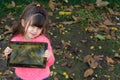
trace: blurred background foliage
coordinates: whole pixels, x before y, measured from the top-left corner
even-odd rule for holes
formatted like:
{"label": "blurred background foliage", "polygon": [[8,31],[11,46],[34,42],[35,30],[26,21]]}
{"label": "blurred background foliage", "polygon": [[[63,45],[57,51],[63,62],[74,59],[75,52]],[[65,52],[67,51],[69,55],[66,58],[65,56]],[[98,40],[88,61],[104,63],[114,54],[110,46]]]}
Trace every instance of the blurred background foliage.
{"label": "blurred background foliage", "polygon": [[[8,12],[11,12],[13,15],[18,16],[21,12],[26,4],[28,4],[32,2],[36,2],[36,1],[40,2],[45,5],[48,5],[49,1],[50,0],[0,0],[0,8],[1,12],[0,10],[1,13],[0,18],[5,16],[10,13]],[[53,0],[55,2],[59,2],[63,4],[64,5],[79,5],[86,4],[87,5],[92,4],[96,5],[96,2],[97,0]],[[120,11],[120,1],[118,0],[103,0],[104,1],[110,2],[109,3],[108,7],[112,8],[117,9],[117,11]],[[11,2],[14,1],[17,6],[13,7],[12,5],[11,7]],[[100,0],[99,0],[97,1],[102,1]],[[114,7],[115,5],[115,8]]]}

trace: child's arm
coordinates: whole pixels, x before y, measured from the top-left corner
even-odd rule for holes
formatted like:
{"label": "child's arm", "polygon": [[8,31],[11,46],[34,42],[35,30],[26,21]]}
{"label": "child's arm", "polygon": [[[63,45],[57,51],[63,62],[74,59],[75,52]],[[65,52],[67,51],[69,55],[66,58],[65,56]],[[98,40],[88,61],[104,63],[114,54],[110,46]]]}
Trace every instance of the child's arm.
{"label": "child's arm", "polygon": [[48,49],[47,49],[49,52],[49,57],[47,61],[47,64],[45,65],[49,66],[49,67],[53,65],[55,60],[54,56],[51,45],[50,40],[48,43]]}
{"label": "child's arm", "polygon": [[6,50],[5,48],[4,52],[7,60],[9,54],[13,51],[12,50],[10,47],[6,47]]}

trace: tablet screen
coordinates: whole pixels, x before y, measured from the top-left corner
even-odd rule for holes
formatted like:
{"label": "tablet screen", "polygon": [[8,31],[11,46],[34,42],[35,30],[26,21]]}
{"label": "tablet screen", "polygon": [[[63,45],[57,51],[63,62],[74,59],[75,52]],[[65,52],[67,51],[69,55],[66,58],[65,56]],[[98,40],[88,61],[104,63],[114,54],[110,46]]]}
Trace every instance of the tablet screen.
{"label": "tablet screen", "polygon": [[44,53],[47,48],[48,44],[47,46],[47,43],[33,42],[20,42],[10,41],[10,44],[9,44],[12,49],[13,49],[12,53],[8,56],[7,65],[13,67],[35,67],[33,68],[37,67],[44,68],[46,65],[46,58],[44,57],[43,56]]}

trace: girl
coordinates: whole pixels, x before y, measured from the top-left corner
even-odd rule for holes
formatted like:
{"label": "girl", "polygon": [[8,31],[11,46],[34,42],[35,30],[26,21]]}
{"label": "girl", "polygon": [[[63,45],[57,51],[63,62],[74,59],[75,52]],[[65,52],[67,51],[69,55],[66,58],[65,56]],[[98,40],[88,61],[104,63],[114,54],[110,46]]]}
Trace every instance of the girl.
{"label": "girl", "polygon": [[[16,41],[33,42],[47,42],[48,44],[48,48],[45,52],[44,57],[48,58],[47,59],[46,67],[44,68],[27,68],[19,67],[15,67],[15,71],[16,75],[20,78],[17,80],[48,80],[48,78],[50,74],[50,66],[54,64],[54,56],[52,50],[52,49],[49,38],[46,37],[46,33],[48,28],[48,17],[47,12],[43,6],[39,3],[31,3],[33,4],[29,4],[23,11],[21,15],[21,17],[18,25],[14,25],[13,30],[13,35],[11,39],[11,41]],[[9,47],[7,47],[4,51],[6,57],[7,59],[8,53],[9,55],[12,51],[13,50]]]}

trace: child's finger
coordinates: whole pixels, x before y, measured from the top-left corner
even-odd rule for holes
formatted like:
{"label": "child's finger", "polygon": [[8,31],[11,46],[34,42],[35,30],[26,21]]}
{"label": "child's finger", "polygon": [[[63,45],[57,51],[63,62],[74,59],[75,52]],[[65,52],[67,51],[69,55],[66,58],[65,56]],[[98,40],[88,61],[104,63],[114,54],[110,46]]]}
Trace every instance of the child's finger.
{"label": "child's finger", "polygon": [[4,50],[4,52],[6,56],[12,52],[12,49],[8,47]]}
{"label": "child's finger", "polygon": [[45,58],[46,56],[48,60],[50,56],[50,52],[47,50],[46,49],[44,56]]}

